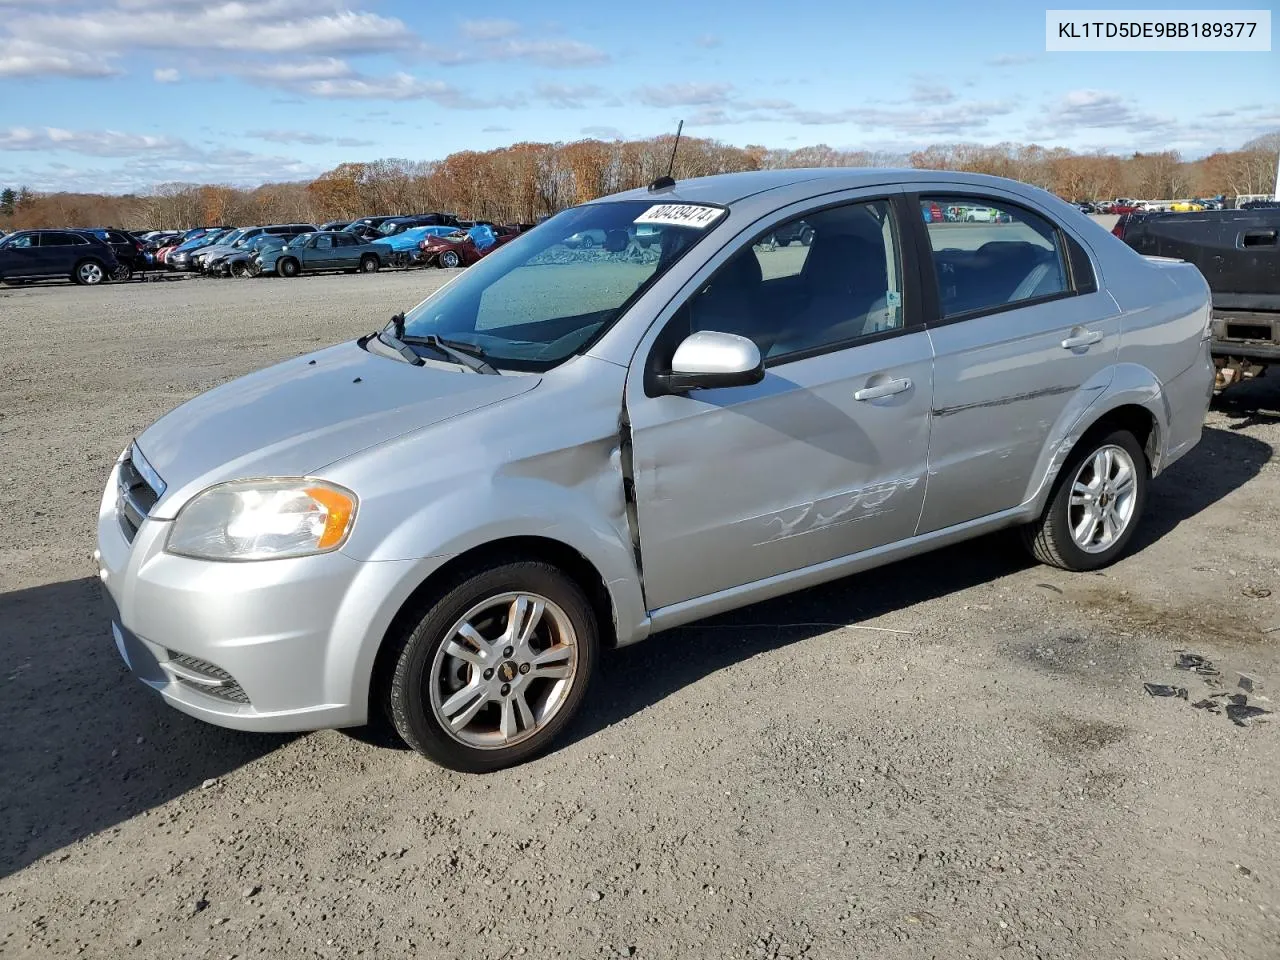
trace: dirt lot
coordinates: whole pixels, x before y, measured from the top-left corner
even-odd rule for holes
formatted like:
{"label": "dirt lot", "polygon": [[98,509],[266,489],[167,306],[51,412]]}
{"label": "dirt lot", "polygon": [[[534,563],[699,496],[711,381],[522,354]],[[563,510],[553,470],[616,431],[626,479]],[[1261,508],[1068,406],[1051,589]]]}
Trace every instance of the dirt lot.
{"label": "dirt lot", "polygon": [[[95,509],[111,460],[138,429],[181,400],[239,373],[369,330],[421,297],[440,274],[0,289],[0,859],[0,955],[7,957],[833,957],[1274,958],[1280,955],[1280,716],[1235,723],[1190,704],[1252,677],[1254,704],[1279,688],[1280,567],[1280,379],[1247,385],[1211,414],[1203,443],[1156,484],[1134,554],[1102,575],[1076,576],[1032,565],[1004,538],[989,538],[677,631],[607,657],[581,717],[559,750],[524,768],[480,778],[447,773],[403,750],[337,733],[268,737],[222,731],[169,710],[126,673],[106,632],[90,558]],[[1212,658],[1222,687],[1172,667],[1180,649]],[[1186,686],[1190,699],[1148,697],[1143,681]]]}

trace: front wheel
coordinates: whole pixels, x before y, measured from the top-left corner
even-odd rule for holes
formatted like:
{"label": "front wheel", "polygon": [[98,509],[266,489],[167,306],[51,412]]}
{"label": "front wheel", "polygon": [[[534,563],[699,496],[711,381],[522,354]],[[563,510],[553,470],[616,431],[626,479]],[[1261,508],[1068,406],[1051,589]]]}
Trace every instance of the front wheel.
{"label": "front wheel", "polygon": [[230,274],[233,278],[242,279],[250,276],[251,268],[249,262],[244,260],[233,261],[230,267]]}
{"label": "front wheel", "polygon": [[1118,430],[1077,446],[1060,473],[1051,499],[1040,519],[1024,528],[1024,539],[1032,555],[1040,562],[1074,571],[1094,570],[1112,564],[1125,551],[1136,529],[1145,504],[1150,472],[1148,462],[1139,441],[1128,430]]}
{"label": "front wheel", "polygon": [[281,277],[296,277],[300,271],[300,267],[297,261],[292,259],[284,259],[279,262],[277,269]]}
{"label": "front wheel", "polygon": [[378,257],[374,255],[368,254],[361,258],[359,268],[361,273],[376,273],[380,267],[380,262]]}
{"label": "front wheel", "polygon": [[460,256],[456,251],[450,250],[446,250],[439,255],[439,262],[442,267],[449,268],[456,268],[460,266],[461,260]]}
{"label": "front wheel", "polygon": [[566,726],[582,702],[597,656],[598,627],[592,606],[579,586],[556,567],[529,559],[504,564],[464,576],[406,627],[387,652],[388,679],[385,694],[395,729],[410,746],[441,765],[464,772],[488,772],[521,763],[545,749]]}
{"label": "front wheel", "polygon": [[116,282],[126,282],[132,278],[133,272],[129,264],[125,263],[120,263],[117,267],[111,274],[111,279]]}
{"label": "front wheel", "polygon": [[76,283],[82,285],[97,285],[102,283],[106,277],[106,273],[101,263],[95,260],[86,260],[77,265],[73,274],[73,278]]}

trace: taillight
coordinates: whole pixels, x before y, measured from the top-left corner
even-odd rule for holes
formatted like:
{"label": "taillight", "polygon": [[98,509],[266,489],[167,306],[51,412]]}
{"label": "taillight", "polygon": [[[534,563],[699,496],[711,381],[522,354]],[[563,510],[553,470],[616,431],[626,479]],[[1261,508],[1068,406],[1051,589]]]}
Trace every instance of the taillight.
{"label": "taillight", "polygon": [[1111,233],[1118,238],[1123,240],[1126,226],[1129,219],[1129,215],[1121,215],[1112,229]]}

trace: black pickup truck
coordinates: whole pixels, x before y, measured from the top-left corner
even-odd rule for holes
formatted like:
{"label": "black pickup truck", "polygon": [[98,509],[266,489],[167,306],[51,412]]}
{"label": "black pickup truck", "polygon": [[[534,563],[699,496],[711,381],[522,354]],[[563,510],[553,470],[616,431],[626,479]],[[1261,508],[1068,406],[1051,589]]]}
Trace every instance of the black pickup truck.
{"label": "black pickup truck", "polygon": [[1141,254],[1181,259],[1195,264],[1205,277],[1213,294],[1212,351],[1218,371],[1217,390],[1261,374],[1269,364],[1280,362],[1280,206],[1263,208],[1182,213],[1131,214],[1121,217],[1112,232]]}

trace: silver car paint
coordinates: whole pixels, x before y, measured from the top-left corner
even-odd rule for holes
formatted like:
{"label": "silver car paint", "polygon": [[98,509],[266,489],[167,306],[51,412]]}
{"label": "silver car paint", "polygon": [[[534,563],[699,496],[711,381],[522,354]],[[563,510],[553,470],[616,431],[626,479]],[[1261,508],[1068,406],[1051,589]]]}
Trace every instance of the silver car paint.
{"label": "silver car paint", "polygon": [[[540,376],[479,377],[442,363],[416,369],[344,344],[256,373],[182,405],[139,436],[138,444],[169,487],[130,545],[115,516],[114,473],[101,504],[98,535],[102,575],[130,647],[155,663],[137,672],[178,708],[223,725],[279,730],[351,725],[366,721],[373,659],[394,617],[418,586],[452,557],[518,537],[552,541],[573,551],[594,569],[611,603],[616,641],[624,645],[661,629],[1029,519],[1037,514],[1070,447],[1101,414],[1127,403],[1142,406],[1156,422],[1149,452],[1157,473],[1195,444],[1213,384],[1206,340],[1208,289],[1194,267],[1148,263],[1070,206],[1037,189],[994,178],[952,173],[812,170],[723,176],[687,181],[657,195],[635,190],[622,198],[714,202],[730,208],[697,247],[652,285],[589,351]],[[759,231],[821,204],[900,193],[904,184],[988,193],[1040,208],[1078,238],[1093,258],[1101,293],[926,329],[769,368],[762,384],[675,397],[645,397],[639,371],[663,322],[727,258]],[[162,549],[170,521],[196,492],[225,479],[273,475],[314,475],[357,491],[361,506],[350,538],[339,553],[261,563],[212,563],[177,557]],[[253,707],[234,707],[178,684],[164,665],[170,649],[207,658],[232,673],[248,692]],[[1103,325],[1105,337],[1082,355],[1052,347],[1058,334],[1079,324]],[[912,389],[870,402],[853,401],[853,392],[888,375],[909,378]],[[634,511],[622,493],[628,475],[636,487]],[[1009,329],[1026,312],[1033,333]],[[1019,342],[1055,372],[1019,353]],[[973,471],[983,463],[989,471],[984,487]]]}

